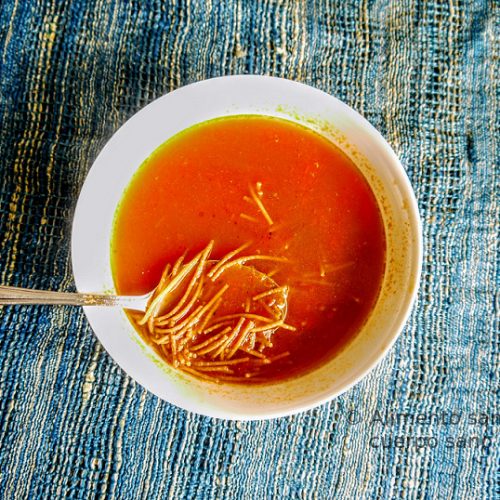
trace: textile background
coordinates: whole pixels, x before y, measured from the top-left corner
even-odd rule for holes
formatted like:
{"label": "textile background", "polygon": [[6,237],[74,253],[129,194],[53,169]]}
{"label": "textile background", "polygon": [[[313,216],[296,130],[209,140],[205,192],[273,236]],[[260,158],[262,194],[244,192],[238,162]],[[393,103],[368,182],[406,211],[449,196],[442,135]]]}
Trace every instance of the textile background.
{"label": "textile background", "polygon": [[247,73],[275,75],[310,84],[344,100],[377,127],[399,155],[415,189],[424,228],[424,266],[418,301],[406,328],[388,357],[360,384],[329,404],[293,417],[254,423],[225,422],[190,414],[157,399],[123,373],[97,342],[81,310],[68,307],[0,307],[0,490],[2,498],[229,498],[255,499],[268,498],[500,498],[500,458],[498,437],[499,367],[499,260],[498,256],[500,133],[500,5],[497,1],[433,0],[274,0],[68,1],[2,0],[0,4],[0,283],[57,290],[74,290],[70,259],[71,219],[80,188],[95,157],[111,135],[128,117],[157,97],[180,86],[214,76]]}

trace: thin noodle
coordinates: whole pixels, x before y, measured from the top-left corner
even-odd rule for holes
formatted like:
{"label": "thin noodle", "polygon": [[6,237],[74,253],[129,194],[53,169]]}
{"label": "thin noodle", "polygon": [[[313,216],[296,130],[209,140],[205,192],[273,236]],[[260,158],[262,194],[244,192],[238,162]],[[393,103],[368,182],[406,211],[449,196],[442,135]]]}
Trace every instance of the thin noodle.
{"label": "thin noodle", "polygon": [[253,222],[258,223],[259,221],[258,219],[252,216],[248,215],[244,213],[240,213],[240,218]]}
{"label": "thin noodle", "polygon": [[218,380],[219,385],[222,381],[227,382],[236,382],[244,380],[248,382],[257,383],[262,383],[267,381],[264,377],[260,377],[254,376],[256,374],[245,374],[245,377],[240,379],[237,377],[227,376]]}
{"label": "thin noodle", "polygon": [[278,287],[261,293],[253,297],[252,296],[252,300],[259,300],[266,297],[274,294],[283,292],[283,295],[286,295],[288,292],[288,286],[286,285],[284,286]]}
{"label": "thin noodle", "polygon": [[281,315],[280,312],[275,310],[270,306],[267,303],[263,302],[262,305],[273,317],[273,318],[277,320],[280,319]]}
{"label": "thin noodle", "polygon": [[349,261],[342,264],[332,265],[334,264],[324,264],[324,269],[326,273],[332,273],[337,271],[342,270],[351,266],[356,262],[353,261]]}
{"label": "thin noodle", "polygon": [[259,377],[253,376],[257,374],[255,373],[249,373],[248,376],[228,376],[222,375],[215,380],[216,382],[220,383],[221,381],[234,382],[250,381],[253,382],[264,382],[267,380],[263,377]]}
{"label": "thin noodle", "polygon": [[202,330],[201,330],[203,334],[206,334],[214,331],[218,329],[231,323],[232,323],[232,320],[227,320],[225,321],[219,322],[213,325],[206,329]]}
{"label": "thin noodle", "polygon": [[257,333],[258,332],[266,331],[272,329],[276,329],[282,326],[284,322],[282,321],[284,320],[280,320],[273,323],[267,324],[268,325],[253,328],[252,331]]}
{"label": "thin noodle", "polygon": [[268,358],[255,360],[254,363],[267,364],[271,364],[271,363],[279,360],[289,356],[290,352],[287,351],[278,355]]}
{"label": "thin noodle", "polygon": [[213,239],[202,252],[196,269],[190,281],[184,294],[173,309],[167,314],[163,316],[165,319],[174,316],[184,304],[188,298],[197,281],[199,280],[201,275],[203,271],[204,266],[212,250],[214,245]]}
{"label": "thin noodle", "polygon": [[191,363],[187,361],[183,354],[184,353],[179,352],[178,356],[178,360],[181,365],[185,365],[190,366],[191,364]]}
{"label": "thin noodle", "polygon": [[224,351],[231,343],[237,336],[241,329],[244,323],[245,319],[246,318],[240,318],[236,326],[231,333],[228,338],[217,350],[211,357],[215,358],[220,355],[222,359],[224,352]]}
{"label": "thin noodle", "polygon": [[224,322],[222,321],[240,318],[253,319],[264,322],[268,322],[268,323],[272,322],[272,319],[267,318],[264,316],[259,315],[250,313],[242,312],[244,313],[239,313],[218,317],[217,316],[217,321]]}
{"label": "thin noodle", "polygon": [[155,289],[151,297],[151,299],[155,298],[160,290],[162,289],[170,278],[169,273],[171,268],[171,264],[167,264],[164,269],[161,276],[158,286]]}
{"label": "thin noodle", "polygon": [[195,369],[204,372],[222,372],[232,374],[235,372],[229,368],[230,367],[224,366],[211,366],[213,367],[207,366],[202,366],[196,365]]}
{"label": "thin noodle", "polygon": [[197,286],[193,295],[187,305],[180,311],[176,314],[168,318],[169,323],[173,323],[183,318],[191,309],[197,300],[200,298],[204,281],[202,276]]}
{"label": "thin noodle", "polygon": [[217,310],[222,301],[222,297],[219,297],[219,299],[213,303],[212,307],[206,312],[205,317],[200,323],[197,327],[197,331],[199,332],[203,332],[206,326],[213,316]]}
{"label": "thin noodle", "polygon": [[154,318],[152,315],[147,322],[147,329],[150,333],[152,335],[154,331]]}
{"label": "thin noodle", "polygon": [[261,333],[257,340],[257,342],[261,344],[264,348],[273,346],[272,342],[266,337],[264,333]]}
{"label": "thin noodle", "polygon": [[242,350],[247,353],[260,359],[267,359],[267,357],[259,352],[252,349],[243,348]]}
{"label": "thin noodle", "polygon": [[174,365],[175,366],[179,365],[178,364],[177,357],[177,348],[175,340],[173,337],[173,335],[170,335],[170,342],[172,350],[172,357]]}
{"label": "thin noodle", "polygon": [[199,344],[194,345],[191,349],[192,351],[196,351],[210,344],[216,340],[224,335],[232,329],[229,327],[223,331],[218,334],[211,337],[205,341]]}
{"label": "thin noodle", "polygon": [[196,362],[195,361],[194,366],[218,366],[233,365],[238,364],[249,361],[251,359],[247,357],[243,357],[245,358],[239,358],[230,360],[216,361],[204,361]]}
{"label": "thin noodle", "polygon": [[171,277],[172,278],[176,276],[184,260],[187,255],[187,250],[185,250],[185,251],[181,257],[175,262],[172,270]]}
{"label": "thin noodle", "polygon": [[213,351],[217,349],[223,344],[227,341],[228,336],[227,333],[232,329],[229,327],[224,335],[219,339],[217,341],[210,344],[206,347],[196,352],[199,356],[200,355],[206,354]]}
{"label": "thin noodle", "polygon": [[287,351],[287,352],[282,353],[273,357],[269,358],[268,359],[269,362],[273,362],[288,356],[290,355],[290,352]]}
{"label": "thin noodle", "polygon": [[167,350],[167,345],[165,344],[160,346],[161,350],[167,359],[169,359],[171,357],[171,353]]}
{"label": "thin noodle", "polygon": [[156,311],[156,309],[161,303],[164,298],[168,296],[169,293],[179,285],[182,281],[191,271],[195,267],[201,256],[201,252],[191,261],[182,268],[182,269],[174,278],[158,295],[150,304],[147,309],[143,318],[139,321],[139,325],[144,325],[152,314]]}
{"label": "thin noodle", "polygon": [[296,331],[296,327],[286,324],[282,320],[263,326],[253,328],[252,332],[262,332],[273,329],[282,328],[286,330],[295,331]]}
{"label": "thin noodle", "polygon": [[261,212],[264,217],[270,226],[274,225],[273,224],[273,221],[263,203],[261,199],[257,195],[251,185],[249,187],[250,193],[253,199],[257,205]]}
{"label": "thin noodle", "polygon": [[302,285],[315,285],[333,287],[335,286],[335,283],[328,281],[320,279],[314,279],[310,278],[312,279],[301,279],[296,282],[297,284]]}
{"label": "thin noodle", "polygon": [[208,277],[212,279],[215,273],[227,262],[239,253],[249,247],[252,243],[253,242],[246,242],[246,243],[242,245],[235,250],[230,252],[217,262],[217,263],[211,270],[208,274]]}
{"label": "thin noodle", "polygon": [[256,333],[253,332],[253,330],[250,334],[248,342],[248,346],[251,350],[252,349],[255,347],[256,337]]}
{"label": "thin noodle", "polygon": [[[188,323],[184,328],[185,329],[190,327],[199,320],[201,316],[209,310],[212,306],[225,292],[229,287],[226,283],[210,300],[200,311],[196,311],[189,317],[190,321]],[[182,331],[176,334],[181,335]]]}
{"label": "thin noodle", "polygon": [[189,324],[190,321],[194,314],[195,314],[202,310],[203,306],[199,305],[194,312],[180,323],[174,326],[167,328],[160,328],[165,324],[169,324],[168,319],[157,323],[157,332],[162,333],[169,333],[173,332],[174,333],[182,329]]}
{"label": "thin noodle", "polygon": [[231,359],[236,353],[246,340],[248,335],[252,329],[255,325],[252,321],[249,321],[245,327],[241,332],[238,339],[233,347],[227,356],[227,359]]}

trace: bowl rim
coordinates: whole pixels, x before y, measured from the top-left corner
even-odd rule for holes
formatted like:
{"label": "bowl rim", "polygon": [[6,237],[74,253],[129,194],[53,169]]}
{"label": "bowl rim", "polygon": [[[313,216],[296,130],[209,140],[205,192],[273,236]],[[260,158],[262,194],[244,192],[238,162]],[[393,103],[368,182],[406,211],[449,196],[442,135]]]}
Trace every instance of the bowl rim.
{"label": "bowl rim", "polygon": [[[266,411],[256,415],[233,415],[225,411],[213,411],[199,410],[195,404],[169,400],[162,396],[140,377],[131,374],[121,361],[113,354],[94,327],[89,308],[83,308],[96,337],[119,367],[140,384],[158,397],[186,410],[217,418],[240,420],[261,420],[293,415],[316,407],[334,399],[353,387],[379,364],[386,356],[400,335],[410,315],[417,296],[422,271],[423,245],[422,226],[416,198],[408,176],[397,155],[381,134],[358,112],[337,98],[314,87],[298,82],[282,78],[260,75],[233,75],[213,78],[192,83],[161,96],[139,110],[120,126],[106,143],[90,168],[81,189],[75,209],[72,227],[71,250],[73,274],[77,288],[83,291],[81,285],[81,272],[77,257],[79,253],[77,235],[82,214],[82,201],[88,180],[95,173],[99,159],[110,143],[140,115],[144,115],[166,97],[180,96],[193,90],[202,91],[205,86],[218,85],[218,82],[230,82],[236,85],[242,82],[257,82],[265,84],[276,82],[322,94],[324,98],[333,99],[337,105],[356,121],[362,124],[373,139],[389,158],[401,184],[404,189],[408,207],[407,213],[413,230],[413,250],[411,262],[411,274],[414,278],[414,285],[411,293],[407,294],[402,313],[393,328],[388,342],[367,365],[339,390],[322,397],[314,398],[306,404],[299,404],[285,411]],[[173,135],[167,135],[164,140],[168,140]]]}

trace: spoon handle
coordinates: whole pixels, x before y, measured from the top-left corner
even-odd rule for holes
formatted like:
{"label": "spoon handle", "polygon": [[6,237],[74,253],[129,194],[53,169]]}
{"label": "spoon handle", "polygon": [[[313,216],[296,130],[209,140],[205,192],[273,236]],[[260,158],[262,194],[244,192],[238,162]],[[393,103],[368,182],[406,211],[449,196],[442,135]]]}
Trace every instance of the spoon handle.
{"label": "spoon handle", "polygon": [[81,306],[104,305],[117,305],[118,301],[118,297],[113,295],[61,292],[37,290],[16,287],[4,286],[0,286],[0,305],[25,304],[56,305],[74,305]]}

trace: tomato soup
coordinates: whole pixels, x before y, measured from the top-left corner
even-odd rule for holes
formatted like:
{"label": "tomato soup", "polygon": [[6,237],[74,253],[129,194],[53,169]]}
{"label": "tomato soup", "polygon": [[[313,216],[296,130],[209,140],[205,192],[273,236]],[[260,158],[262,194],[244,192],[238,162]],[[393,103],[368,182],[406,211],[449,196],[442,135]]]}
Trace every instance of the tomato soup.
{"label": "tomato soup", "polygon": [[[288,289],[286,323],[294,327],[294,331],[278,328],[266,353],[278,360],[263,367],[260,380],[271,381],[299,375],[317,367],[337,354],[357,333],[367,319],[378,297],[385,268],[385,237],[382,217],[374,195],[362,174],[348,157],[328,140],[310,129],[282,119],[253,115],[240,115],[208,121],[187,129],[160,146],[140,167],[125,192],[116,213],[112,247],[112,266],[116,288],[120,294],[142,294],[156,287],[166,263],[174,263],[184,252],[189,259],[213,241],[212,260],[248,243],[248,253],[281,257],[285,261],[255,261],[252,266],[270,276],[279,285]],[[248,189],[258,191],[262,207],[253,202]]]}

